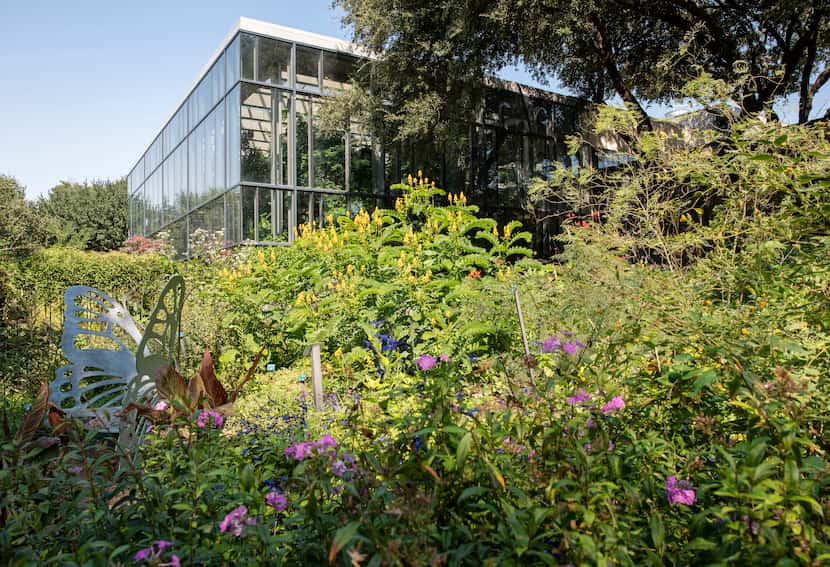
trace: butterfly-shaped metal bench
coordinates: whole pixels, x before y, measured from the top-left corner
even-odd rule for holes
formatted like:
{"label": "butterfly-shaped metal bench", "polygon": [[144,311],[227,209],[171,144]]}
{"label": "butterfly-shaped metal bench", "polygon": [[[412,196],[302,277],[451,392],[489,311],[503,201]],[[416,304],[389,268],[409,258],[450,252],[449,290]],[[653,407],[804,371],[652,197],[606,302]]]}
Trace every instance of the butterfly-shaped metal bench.
{"label": "butterfly-shaped metal bench", "polygon": [[61,348],[69,363],[56,370],[55,378],[50,384],[49,400],[68,415],[94,424],[99,429],[130,436],[138,431],[135,414],[124,416],[124,409],[132,403],[151,404],[157,399],[155,380],[157,374],[165,368],[176,367],[179,353],[179,332],[184,294],[184,282],[181,276],[175,275],[170,278],[161,293],[143,333],[127,308],[126,301],[118,302],[106,293],[88,286],[72,286],[65,291],[65,319],[61,342]]}

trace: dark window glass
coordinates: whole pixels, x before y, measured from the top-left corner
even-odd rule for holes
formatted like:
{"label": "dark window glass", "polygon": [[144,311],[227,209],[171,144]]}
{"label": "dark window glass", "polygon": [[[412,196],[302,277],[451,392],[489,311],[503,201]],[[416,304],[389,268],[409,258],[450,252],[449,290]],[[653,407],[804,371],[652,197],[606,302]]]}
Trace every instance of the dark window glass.
{"label": "dark window glass", "polygon": [[372,149],[371,138],[360,131],[355,131],[354,125],[351,133],[349,190],[354,192],[371,193],[373,189],[372,170]]}
{"label": "dark window glass", "polygon": [[226,230],[225,234],[226,244],[228,246],[240,243],[241,239],[241,198],[240,189],[236,189],[228,192],[225,197],[226,215]]}
{"label": "dark window glass", "polygon": [[287,84],[290,79],[290,66],[291,44],[267,38],[260,37],[258,46],[257,69],[257,79],[262,82],[268,82],[274,84]]}
{"label": "dark window glass", "polygon": [[319,88],[319,61],[321,53],[318,49],[296,46],[296,80],[298,86],[316,87]]}
{"label": "dark window glass", "polygon": [[349,79],[356,62],[354,58],[345,55],[327,52],[323,53],[323,89],[346,89],[350,87]]}
{"label": "dark window glass", "polygon": [[277,150],[278,151],[276,184],[290,185],[289,157],[289,137],[291,101],[290,95],[282,93],[279,97],[279,112],[277,121],[278,133],[278,141]]}
{"label": "dark window glass", "polygon": [[320,103],[315,103],[313,109],[314,136],[313,141],[313,178],[312,183],[314,187],[344,190],[345,186],[345,147],[343,131],[323,131],[319,125],[319,117],[322,107]]}
{"label": "dark window glass", "polygon": [[299,186],[309,186],[309,142],[311,114],[311,102],[309,99],[297,98],[296,103],[295,147],[296,151],[296,184]]}
{"label": "dark window glass", "polygon": [[264,188],[259,188],[258,193],[257,228],[257,241],[264,242],[272,241],[273,237],[274,224],[273,221],[275,216],[273,209],[274,204],[272,190]]}
{"label": "dark window glass", "polygon": [[247,84],[243,84],[241,90],[241,177],[243,181],[270,183],[272,166],[271,154],[273,137],[272,132],[272,97],[270,88]]}
{"label": "dark window glass", "polygon": [[242,215],[242,241],[254,241],[256,236],[255,227],[255,209],[257,188],[253,187],[242,187],[241,209]]}
{"label": "dark window glass", "polygon": [[240,42],[241,70],[241,78],[244,79],[255,80],[255,75],[254,60],[256,41],[256,37],[246,34],[242,34]]}

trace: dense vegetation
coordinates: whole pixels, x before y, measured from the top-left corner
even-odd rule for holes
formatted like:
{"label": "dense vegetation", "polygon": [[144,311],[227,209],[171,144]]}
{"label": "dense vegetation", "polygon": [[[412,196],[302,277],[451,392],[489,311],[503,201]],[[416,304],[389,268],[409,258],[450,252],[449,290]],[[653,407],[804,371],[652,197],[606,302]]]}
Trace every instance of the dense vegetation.
{"label": "dense vegetation", "polygon": [[[548,264],[528,258],[526,232],[478,217],[463,195],[446,195],[420,174],[404,187],[395,209],[330,219],[323,230],[304,227],[292,247],[244,250],[174,265],[158,255],[44,254],[6,264],[1,284],[5,326],[36,342],[58,323],[36,308],[38,302],[56,305],[60,286],[85,282],[113,292],[141,289],[129,303],[141,319],[166,273],[177,270],[191,287],[183,322],[186,342],[182,373],[187,379],[199,366],[204,345],[214,352],[219,380],[230,391],[263,345],[265,354],[229,416],[195,407],[183,389],[155,409],[153,429],[138,453],[114,446],[94,430],[70,424],[57,448],[4,443],[0,476],[0,554],[12,564],[60,563],[438,565],[755,563],[761,565],[819,565],[830,561],[828,466],[830,259],[826,227],[830,224],[830,146],[825,125],[787,127],[751,121],[695,147],[670,150],[659,134],[638,137],[636,165],[610,173],[561,171],[554,182],[537,187],[537,199],[557,199],[568,206],[563,253]],[[19,407],[58,361],[15,367],[8,358],[47,352],[18,333],[14,348],[1,350],[12,434],[19,425]],[[313,341],[323,344],[326,403],[324,410],[310,408],[304,347]],[[521,299],[531,355],[526,357],[516,315],[514,288]],[[636,129],[636,117],[608,114],[599,123]],[[222,393],[212,384],[203,406],[217,405]]]}

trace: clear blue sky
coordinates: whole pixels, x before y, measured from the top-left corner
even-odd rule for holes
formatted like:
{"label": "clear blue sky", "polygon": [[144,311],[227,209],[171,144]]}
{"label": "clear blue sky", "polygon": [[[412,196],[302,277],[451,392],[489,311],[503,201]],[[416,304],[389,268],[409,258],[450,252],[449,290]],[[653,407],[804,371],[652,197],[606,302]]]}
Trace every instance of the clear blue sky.
{"label": "clear blue sky", "polygon": [[[347,39],[350,33],[341,27],[339,14],[331,9],[331,0],[144,0],[130,3],[110,0],[0,0],[0,173],[13,175],[27,187],[27,198],[37,198],[62,180],[80,181],[104,178],[114,179],[125,175],[188,88],[240,15]],[[535,85],[525,72],[508,70],[504,77]],[[827,106],[827,92],[816,104],[817,112]],[[783,108],[783,118],[793,120],[792,106]],[[652,112],[661,116],[666,108],[657,107]]]}

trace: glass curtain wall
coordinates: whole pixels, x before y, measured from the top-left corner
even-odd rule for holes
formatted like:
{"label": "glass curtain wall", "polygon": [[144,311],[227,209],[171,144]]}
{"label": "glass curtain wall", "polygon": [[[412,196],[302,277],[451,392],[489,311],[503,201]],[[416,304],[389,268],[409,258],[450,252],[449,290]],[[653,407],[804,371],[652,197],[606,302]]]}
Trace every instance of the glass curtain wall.
{"label": "glass curtain wall", "polygon": [[324,129],[321,119],[326,109],[320,97],[351,88],[350,79],[360,61],[352,56],[242,31],[223,51],[128,175],[130,233],[153,236],[166,231],[180,256],[196,254],[211,239],[227,246],[243,243],[287,243],[303,223],[322,224],[327,215],[354,214],[360,209],[391,204],[388,187],[420,169],[449,192],[463,190],[486,214],[505,219],[520,217],[529,181],[535,177],[547,178],[557,162],[571,167],[571,157],[566,155],[564,137],[576,131],[578,108],[563,98],[532,96],[508,89],[490,89],[475,124],[470,125],[469,143],[450,152],[438,150],[427,140],[383,149],[360,123],[344,124],[342,128]]}

